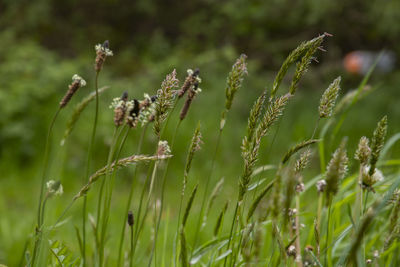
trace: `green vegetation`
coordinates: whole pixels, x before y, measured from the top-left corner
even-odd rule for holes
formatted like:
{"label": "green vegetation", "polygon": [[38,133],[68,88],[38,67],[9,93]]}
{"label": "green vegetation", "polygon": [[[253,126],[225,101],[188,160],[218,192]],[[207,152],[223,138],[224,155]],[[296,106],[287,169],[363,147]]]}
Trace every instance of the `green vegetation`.
{"label": "green vegetation", "polygon": [[[0,1],[0,10],[6,10],[0,19],[0,78],[0,156],[0,263],[9,266],[264,266],[363,266],[371,263],[377,266],[398,266],[400,223],[399,219],[400,185],[399,159],[400,145],[398,70],[383,74],[372,68],[364,77],[343,73],[341,66],[341,55],[353,49],[381,49],[383,45],[397,53],[398,24],[392,22],[399,14],[398,1],[347,2],[307,1],[302,5],[285,1],[232,1],[220,3],[198,0],[183,3],[179,8],[162,1],[81,1],[79,10],[74,7],[79,2],[39,0],[34,2]],[[95,47],[91,40],[111,39]],[[311,40],[315,34],[325,30],[334,35],[322,34]],[[179,26],[171,21],[171,17],[179,18]],[[108,14],[120,10],[119,17]]]}

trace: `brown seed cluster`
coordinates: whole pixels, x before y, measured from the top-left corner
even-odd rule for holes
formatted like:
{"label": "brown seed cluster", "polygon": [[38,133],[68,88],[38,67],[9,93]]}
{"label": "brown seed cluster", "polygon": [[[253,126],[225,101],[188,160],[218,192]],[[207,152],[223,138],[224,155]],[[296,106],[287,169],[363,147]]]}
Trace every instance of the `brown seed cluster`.
{"label": "brown seed cluster", "polygon": [[193,71],[192,70],[188,70],[188,75],[184,83],[181,88],[178,92],[178,97],[180,98],[195,84],[198,79],[196,78],[198,77],[200,72],[198,68]]}
{"label": "brown seed cluster", "polygon": [[76,93],[78,89],[86,85],[86,82],[81,77],[76,74],[72,77],[72,81],[74,81],[69,85],[68,89],[69,88],[67,92],[60,102],[60,108],[64,108],[69,102],[74,94]]}
{"label": "brown seed cluster", "polygon": [[189,91],[185,102],[180,114],[180,120],[183,120],[186,116],[192,102],[197,93],[201,91],[199,87],[198,89],[199,84],[200,83],[196,81]]}
{"label": "brown seed cluster", "polygon": [[114,124],[119,127],[125,123],[131,128],[135,128],[139,122],[143,124],[149,122],[154,115],[154,103],[158,96],[153,96],[149,97],[146,93],[144,99],[140,101],[136,99],[128,100],[128,95],[125,91],[122,96],[114,99],[110,107],[114,109]]}
{"label": "brown seed cluster", "polygon": [[107,39],[103,44],[99,44],[95,46],[96,53],[95,66],[95,71],[98,72],[102,69],[104,63],[108,55],[109,56],[113,56],[113,52],[109,49],[109,42]]}

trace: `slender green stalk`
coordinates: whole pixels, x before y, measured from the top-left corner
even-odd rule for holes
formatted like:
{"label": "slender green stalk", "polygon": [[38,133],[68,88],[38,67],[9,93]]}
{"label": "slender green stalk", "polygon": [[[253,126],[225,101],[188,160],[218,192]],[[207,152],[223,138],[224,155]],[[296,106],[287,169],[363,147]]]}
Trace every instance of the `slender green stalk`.
{"label": "slender green stalk", "polygon": [[325,259],[324,266],[328,266],[327,264],[329,260],[330,262],[330,257],[331,251],[329,247],[330,241],[330,230],[331,208],[333,200],[333,197],[328,200],[329,201],[328,212],[326,235],[325,255]]}
{"label": "slender green stalk", "polygon": [[214,153],[211,164],[211,169],[209,174],[206,179],[204,194],[203,194],[200,212],[197,223],[195,231],[195,236],[193,246],[194,248],[196,245],[198,240],[198,236],[200,231],[201,223],[206,220],[206,219],[202,217],[207,215],[204,215],[204,210],[206,201],[208,194],[209,188],[209,184],[214,171],[215,163],[217,154],[219,149],[221,137],[222,135],[223,128],[224,127],[220,128],[218,133],[216,145]]}
{"label": "slender green stalk", "polygon": [[[100,240],[98,231],[100,228],[101,207],[102,200],[105,181],[106,177],[103,178],[100,188],[99,197],[97,205],[97,212],[98,210],[96,225],[96,234],[95,232],[96,240],[96,244],[99,244],[99,248],[98,246],[97,251],[99,258],[99,263],[100,267],[101,267],[102,259],[102,255],[103,253],[101,251]],[[111,146],[109,150],[108,158],[107,163],[107,168],[110,168],[112,160],[114,153],[116,142],[119,136],[118,127],[115,127],[112,139]],[[109,172],[107,170],[107,176]]]}
{"label": "slender green stalk", "polygon": [[[167,179],[166,178],[168,173],[169,167],[169,163],[170,159],[168,159],[166,163],[166,165],[163,176],[161,182],[162,182],[161,197],[161,205],[159,211],[159,213],[156,220],[155,235],[152,250],[150,254],[150,258],[149,261],[148,266],[151,266],[152,259],[156,249],[156,244],[158,236],[158,232],[161,220],[162,210],[163,212],[164,200],[166,183]],[[172,138],[171,145],[171,149],[173,150],[177,134],[181,124],[182,120],[179,120],[176,126],[173,137]],[[178,222],[179,222],[180,214],[179,212],[178,218]],[[157,265],[156,261],[155,264]]]}
{"label": "slender green stalk", "polygon": [[296,239],[295,243],[297,255],[296,256],[295,263],[296,261],[297,266],[301,267],[303,266],[302,261],[301,253],[302,251],[301,247],[300,234],[300,194],[301,193],[297,192],[295,197],[297,213],[295,219],[296,231],[295,229],[296,235]]}
{"label": "slender green stalk", "polygon": [[[128,212],[130,208],[134,190],[135,186],[135,182],[137,174],[137,165],[135,165],[134,170],[134,172],[132,178],[131,186],[126,205],[125,212],[125,216],[123,221],[122,222],[122,227],[120,239],[119,243],[118,256],[117,266],[120,266],[121,262],[121,257],[122,253],[126,227],[125,226],[128,214]],[[140,154],[143,142],[144,137],[147,129],[147,124],[146,124],[143,129],[140,137],[137,150],[137,154]],[[133,237],[131,241],[132,242],[131,251],[133,248]],[[133,228],[131,231],[133,232]]]}
{"label": "slender green stalk", "polygon": [[[107,229],[109,218],[109,214],[113,189],[114,182],[116,174],[116,169],[113,169],[113,170],[110,174],[106,176],[104,180],[106,184],[105,189],[105,195],[103,204],[102,225],[101,229],[100,248],[100,256],[101,262],[100,266],[102,266],[102,262],[104,259],[105,237],[106,237]],[[130,128],[128,128],[128,129],[123,137],[118,150],[117,151],[115,156],[115,160],[118,161],[119,158],[123,147],[129,133]],[[109,163],[108,166],[111,167],[111,163]],[[125,127],[124,127],[121,132],[123,131]]]}
{"label": "slender green stalk", "polygon": [[316,222],[315,227],[315,234],[317,249],[317,258],[320,259],[320,232],[321,218],[323,203],[323,193],[319,192],[318,195],[318,205]]}
{"label": "slender green stalk", "polygon": [[149,166],[148,171],[145,182],[144,183],[140,197],[137,215],[138,223],[136,224],[134,236],[134,241],[133,254],[135,253],[139,235],[140,234],[140,230],[142,223],[140,219],[143,203],[144,197],[146,190],[147,185],[150,181],[150,173],[152,169],[151,166],[153,165]]}
{"label": "slender green stalk", "polygon": [[[142,230],[147,215],[151,193],[155,177],[157,166],[158,165],[157,160],[153,165],[149,166],[148,171],[144,185],[141,194],[139,204],[138,213],[137,218],[138,216],[138,221],[137,225],[135,229],[134,244],[133,253],[135,253],[139,236]],[[149,188],[149,192],[145,205],[144,213],[142,217],[142,219],[140,219],[141,212],[142,210],[144,197],[148,182],[149,184],[150,182]],[[158,137],[158,141],[157,143],[161,140]]]}
{"label": "slender green stalk", "polygon": [[[96,71],[95,82],[95,90],[96,94],[95,103],[95,114],[92,131],[91,137],[89,143],[88,154],[86,166],[86,170],[85,175],[82,180],[84,186],[87,182],[90,174],[90,162],[92,157],[93,147],[94,142],[96,134],[98,117],[99,104],[98,89],[98,82],[99,72],[101,71]],[[81,254],[82,260],[82,266],[85,267],[86,265],[86,224],[87,202],[87,196],[85,195],[84,197],[82,209],[82,256]]]}
{"label": "slender green stalk", "polygon": [[[229,236],[227,247],[227,252],[230,248],[231,240],[233,237],[234,230],[236,223],[236,221],[238,217],[238,212],[240,201],[237,201],[236,204],[231,226]],[[225,267],[227,263],[227,258],[229,257],[226,257],[224,261],[224,267]]]}
{"label": "slender green stalk", "polygon": [[130,254],[129,267],[132,267],[133,265],[133,252],[134,246],[133,248],[134,236],[134,230],[132,226],[130,228]]}
{"label": "slender green stalk", "polygon": [[33,251],[32,259],[31,263],[33,267],[35,266],[35,263],[39,248],[41,240],[41,230],[42,224],[43,222],[41,221],[42,215],[42,204],[44,192],[45,183],[48,169],[49,158],[50,142],[52,131],[56,120],[62,108],[58,108],[50,124],[47,135],[45,143],[45,149],[43,163],[43,169],[41,181],[41,185],[39,199],[37,217],[37,222],[36,231],[35,235],[36,239]]}

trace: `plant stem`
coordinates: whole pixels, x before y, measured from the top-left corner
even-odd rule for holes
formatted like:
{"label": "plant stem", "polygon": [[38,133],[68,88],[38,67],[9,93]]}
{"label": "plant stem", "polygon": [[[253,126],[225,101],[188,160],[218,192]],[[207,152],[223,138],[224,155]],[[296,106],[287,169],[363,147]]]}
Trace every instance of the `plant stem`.
{"label": "plant stem", "polygon": [[[104,180],[106,184],[105,191],[104,203],[103,208],[102,223],[101,234],[100,245],[101,259],[103,260],[104,259],[104,255],[105,239],[107,233],[107,229],[109,218],[113,188],[116,174],[116,169],[113,169],[112,172],[107,175],[106,176]],[[130,131],[130,127],[128,129],[123,137],[119,147],[114,158],[117,163],[123,147]],[[111,163],[109,163],[107,168],[111,168]],[[124,126],[120,133],[122,133],[126,126]]]}
{"label": "plant stem", "polygon": [[[136,248],[139,236],[143,227],[147,214],[149,206],[149,202],[154,181],[157,167],[158,167],[158,161],[154,162],[153,168],[149,167],[145,182],[141,193],[138,212],[138,221],[137,225],[135,229],[134,244],[133,253],[135,253]],[[140,220],[141,211],[147,184],[150,182],[149,189],[149,193],[146,201],[144,213],[142,219]],[[158,137],[157,143],[156,154],[158,149],[158,144],[160,140],[160,137]],[[151,172],[151,177],[150,175]]]}
{"label": "plant stem", "polygon": [[133,243],[134,231],[133,226],[130,226],[130,258],[129,267],[132,267],[133,263]]}
{"label": "plant stem", "polygon": [[44,190],[48,167],[49,159],[50,142],[52,130],[53,130],[55,122],[61,110],[62,109],[58,108],[50,124],[47,135],[45,143],[45,147],[43,163],[43,169],[41,181],[41,185],[39,199],[37,217],[37,224],[36,231],[35,235],[36,239],[33,252],[32,259],[32,267],[34,267],[36,258],[41,240],[41,234],[42,220],[41,222],[42,214],[41,216],[42,210],[42,205]]}
{"label": "plant stem", "polygon": [[[148,265],[149,267],[151,264],[154,251],[155,253],[157,239],[158,235],[159,226],[160,226],[162,212],[163,210],[164,202],[165,188],[167,179],[166,178],[168,173],[169,167],[170,158],[168,158],[166,164],[165,170],[162,179],[161,201],[161,204],[158,216],[157,217],[156,222],[155,235],[152,250],[150,255],[150,259]],[[177,134],[182,121],[183,120],[179,120],[175,129],[174,134],[172,138],[171,145],[171,150],[173,150]],[[178,216],[178,226],[179,224],[180,213]]]}
{"label": "plant stem", "polygon": [[297,265],[297,266],[301,267],[303,266],[302,262],[301,251],[300,232],[300,193],[297,192],[295,197],[297,213],[295,216],[295,222],[296,230],[295,228],[296,235],[296,239],[295,243],[296,249],[296,257],[295,261]]}
{"label": "plant stem", "polygon": [[[134,168],[134,173],[132,179],[131,186],[126,205],[124,219],[122,223],[122,227],[119,245],[118,256],[117,266],[120,266],[121,262],[121,257],[122,253],[125,234],[125,227],[128,215],[129,209],[130,208],[134,190],[135,186],[135,182],[137,174],[137,165],[135,165]],[[147,124],[146,124],[143,129],[140,137],[137,150],[137,154],[140,154],[143,142],[144,137],[147,129]],[[131,244],[131,252],[132,254],[133,244],[133,239],[132,237]],[[133,227],[131,227],[132,229],[132,234],[133,232]]]}
{"label": "plant stem", "polygon": [[327,222],[326,237],[325,254],[325,259],[324,266],[328,266],[327,264],[329,255],[330,255],[329,247],[330,241],[330,227],[331,211],[332,197],[329,197],[328,216]]}
{"label": "plant stem", "polygon": [[198,240],[198,236],[200,231],[201,225],[201,224],[206,222],[206,216],[208,215],[203,215],[207,196],[208,194],[208,189],[210,181],[214,171],[215,163],[217,154],[219,149],[223,128],[220,128],[218,133],[216,145],[211,165],[211,169],[209,174],[206,179],[205,189],[204,192],[201,205],[200,212],[195,231],[195,236],[194,240],[193,247],[195,247]]}
{"label": "plant stem", "polygon": [[317,258],[320,259],[320,232],[321,218],[323,202],[323,195],[320,191],[318,194],[318,204],[317,217],[316,222],[315,231],[317,231],[316,239],[317,249]]}
{"label": "plant stem", "polygon": [[[228,236],[227,252],[230,248],[231,240],[233,235],[235,223],[237,218],[239,206],[239,198],[238,201],[237,200],[236,205],[233,218],[232,221],[229,237]],[[224,260],[224,267],[226,266],[228,256]]]}
{"label": "plant stem", "polygon": [[[102,181],[100,188],[99,197],[97,205],[98,215],[97,213],[96,230],[96,234],[95,232],[96,240],[96,244],[99,244],[97,250],[99,258],[99,266],[102,267],[102,260],[103,254],[101,250],[101,246],[98,234],[99,232],[100,227],[101,207],[103,193],[105,182],[106,179],[109,173],[109,169],[106,174],[106,175]],[[115,127],[114,130],[110,149],[109,150],[108,158],[107,163],[107,168],[110,168],[112,160],[114,153],[116,141],[117,140],[119,135],[118,131],[118,127]]]}
{"label": "plant stem", "polygon": [[[95,82],[95,89],[96,95],[95,114],[92,131],[91,137],[89,143],[88,153],[86,165],[86,170],[85,175],[82,180],[83,180],[83,184],[84,186],[87,182],[89,178],[90,172],[90,163],[92,155],[94,142],[97,128],[98,114],[99,106],[98,87],[98,83],[99,71],[96,71]],[[84,197],[82,209],[82,266],[85,267],[86,265],[86,224],[87,202],[87,196],[85,195]]]}

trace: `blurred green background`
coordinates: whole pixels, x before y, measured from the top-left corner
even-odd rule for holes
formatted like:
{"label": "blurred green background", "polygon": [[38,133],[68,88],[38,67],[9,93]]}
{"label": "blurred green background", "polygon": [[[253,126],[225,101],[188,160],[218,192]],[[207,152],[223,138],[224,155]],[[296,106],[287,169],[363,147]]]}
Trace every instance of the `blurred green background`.
{"label": "blurred green background", "polygon": [[[53,140],[51,177],[62,180],[65,192],[63,199],[55,202],[53,213],[58,214],[67,201],[80,187],[86,160],[87,146],[93,118],[94,104],[86,109],[65,146],[60,147],[59,143],[74,104],[94,89],[94,45],[108,39],[115,56],[107,59],[100,78],[100,85],[110,85],[110,89],[101,96],[100,116],[93,169],[104,165],[113,129],[112,111],[107,108],[112,99],[127,90],[131,97],[141,98],[144,92],[154,95],[166,74],[177,68],[179,80],[183,81],[188,68],[200,67],[203,92],[196,98],[178,136],[179,141],[173,149],[174,159],[171,163],[169,189],[173,199],[175,190],[180,187],[187,147],[196,124],[201,121],[205,147],[196,156],[191,175],[193,181],[205,179],[208,174],[215,145],[220,115],[223,109],[226,76],[235,60],[242,52],[249,56],[248,76],[236,97],[225,128],[212,182],[224,176],[229,183],[225,188],[226,195],[236,189],[237,177],[242,167],[240,152],[241,139],[244,134],[249,110],[253,102],[263,89],[268,88],[285,57],[302,41],[310,39],[326,31],[334,35],[323,43],[327,52],[318,52],[318,63],[314,63],[302,81],[297,95],[285,113],[285,119],[279,123],[279,131],[272,146],[273,133],[265,143],[259,164],[275,163],[289,146],[311,135],[317,116],[318,102],[321,94],[335,77],[342,75],[342,95],[358,86],[364,76],[346,73],[342,61],[347,52],[355,50],[378,52],[383,49],[392,50],[396,56],[400,54],[400,0],[347,1],[315,0],[298,1],[286,0],[252,1],[193,0],[189,1],[154,0],[121,1],[77,0],[56,1],[46,0],[0,0],[0,173],[0,262],[8,262],[11,266],[18,261],[28,234],[33,232],[34,220],[45,137],[50,121],[74,73],[81,75],[88,83],[74,98],[58,119]],[[344,123],[340,136],[349,136],[350,154],[361,135],[370,136],[377,122],[385,113],[389,116],[389,136],[400,131],[400,110],[399,99],[400,71],[397,64],[392,71],[385,73],[374,72],[368,84],[375,90],[356,105]],[[124,154],[129,155],[134,153],[140,133],[138,128],[129,138]],[[117,189],[123,192],[129,182],[129,170],[123,170]],[[145,151],[151,153],[155,138],[148,134]],[[176,121],[172,120],[167,131],[172,134]],[[398,144],[392,151],[394,158],[400,149]],[[280,90],[286,91],[291,75]],[[123,199],[125,194],[119,194],[115,200]],[[13,251],[19,255],[10,256]]]}

